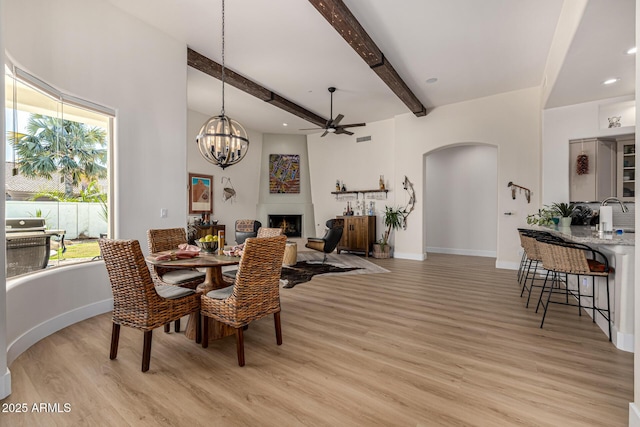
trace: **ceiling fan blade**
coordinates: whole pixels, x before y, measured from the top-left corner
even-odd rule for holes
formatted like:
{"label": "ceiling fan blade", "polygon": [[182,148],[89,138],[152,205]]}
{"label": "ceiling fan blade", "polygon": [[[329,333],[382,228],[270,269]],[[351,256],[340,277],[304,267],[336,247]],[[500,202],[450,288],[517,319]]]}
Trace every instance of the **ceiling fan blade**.
{"label": "ceiling fan blade", "polygon": [[346,130],[342,127],[340,127],[336,129],[335,133],[338,134],[343,134],[352,135],[355,133]]}
{"label": "ceiling fan blade", "polygon": [[320,136],[323,137],[328,134],[328,132],[326,129],[325,132]]}
{"label": "ceiling fan blade", "polygon": [[336,118],[332,121],[332,125],[334,126],[338,126],[339,122],[344,118],[344,115],[340,114],[336,116]]}
{"label": "ceiling fan blade", "polygon": [[366,126],[366,123],[355,123],[353,124],[348,124],[338,126],[341,128],[353,127],[357,127]]}
{"label": "ceiling fan blade", "polygon": [[304,129],[298,129],[302,131],[311,130],[321,130],[326,128],[306,128]]}

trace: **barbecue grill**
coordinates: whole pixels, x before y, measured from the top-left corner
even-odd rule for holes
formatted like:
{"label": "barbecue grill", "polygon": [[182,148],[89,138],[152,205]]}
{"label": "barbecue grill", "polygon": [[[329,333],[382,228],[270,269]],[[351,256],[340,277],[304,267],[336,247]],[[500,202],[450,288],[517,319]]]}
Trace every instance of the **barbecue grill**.
{"label": "barbecue grill", "polygon": [[61,237],[61,243],[64,247],[64,238],[65,230],[50,230],[46,229],[46,220],[43,218],[8,218],[6,221],[6,257],[7,277],[19,275],[46,268],[49,259],[50,251],[50,240],[51,236],[56,235]]}

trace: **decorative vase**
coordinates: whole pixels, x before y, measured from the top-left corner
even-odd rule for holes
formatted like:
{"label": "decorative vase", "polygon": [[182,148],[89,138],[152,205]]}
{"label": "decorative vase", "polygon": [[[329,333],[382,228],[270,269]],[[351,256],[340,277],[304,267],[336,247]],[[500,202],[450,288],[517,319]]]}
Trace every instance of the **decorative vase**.
{"label": "decorative vase", "polygon": [[571,226],[572,218],[570,217],[561,217],[559,220],[559,227],[569,227]]}

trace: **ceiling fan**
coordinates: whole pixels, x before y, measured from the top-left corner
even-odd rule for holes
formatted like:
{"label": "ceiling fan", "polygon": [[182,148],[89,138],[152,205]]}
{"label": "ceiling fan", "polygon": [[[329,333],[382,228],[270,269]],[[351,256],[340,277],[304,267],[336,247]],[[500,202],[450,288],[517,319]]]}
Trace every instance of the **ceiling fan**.
{"label": "ceiling fan", "polygon": [[353,127],[357,127],[366,126],[366,123],[362,123],[339,125],[340,121],[345,117],[341,114],[338,114],[334,120],[333,115],[333,94],[337,89],[334,87],[329,87],[328,90],[331,95],[330,114],[330,118],[326,124],[323,128],[319,128],[299,129],[302,130],[310,130],[323,129],[326,131],[320,136],[323,137],[329,133],[353,135],[353,132],[346,130],[346,128]]}

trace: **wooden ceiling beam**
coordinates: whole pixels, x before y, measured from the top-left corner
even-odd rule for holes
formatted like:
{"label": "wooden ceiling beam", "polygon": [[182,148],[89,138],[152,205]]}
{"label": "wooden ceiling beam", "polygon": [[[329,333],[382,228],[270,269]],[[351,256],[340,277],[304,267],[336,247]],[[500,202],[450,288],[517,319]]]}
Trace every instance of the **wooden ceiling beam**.
{"label": "wooden ceiling beam", "polygon": [[427,111],[415,94],[408,87],[378,47],[342,0],[308,0],[369,66],[405,104],[418,117],[426,115]]}
{"label": "wooden ceiling beam", "polygon": [[[328,120],[308,110],[256,83],[225,67],[225,82],[261,100],[269,103],[316,125],[320,127],[324,127]],[[187,64],[193,68],[220,80],[222,79],[222,65],[188,47],[187,49]]]}

